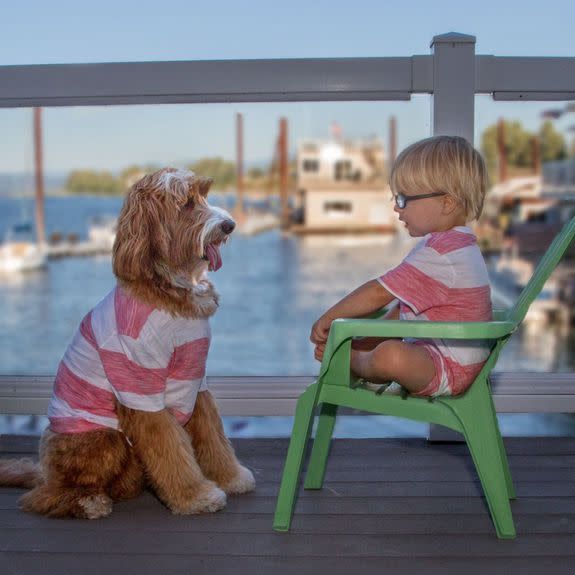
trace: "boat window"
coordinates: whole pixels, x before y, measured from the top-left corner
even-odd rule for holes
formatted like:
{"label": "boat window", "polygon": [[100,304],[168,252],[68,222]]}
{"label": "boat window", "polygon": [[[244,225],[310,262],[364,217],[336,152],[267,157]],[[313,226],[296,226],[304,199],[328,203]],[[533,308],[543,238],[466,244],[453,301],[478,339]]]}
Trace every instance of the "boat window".
{"label": "boat window", "polygon": [[351,202],[336,201],[332,202],[326,202],[324,205],[324,210],[327,214],[332,215],[337,215],[341,214],[344,215],[352,212],[352,206]]}
{"label": "boat window", "polygon": [[317,160],[305,159],[303,161],[302,167],[303,171],[308,172],[318,172],[319,170],[319,161]]}

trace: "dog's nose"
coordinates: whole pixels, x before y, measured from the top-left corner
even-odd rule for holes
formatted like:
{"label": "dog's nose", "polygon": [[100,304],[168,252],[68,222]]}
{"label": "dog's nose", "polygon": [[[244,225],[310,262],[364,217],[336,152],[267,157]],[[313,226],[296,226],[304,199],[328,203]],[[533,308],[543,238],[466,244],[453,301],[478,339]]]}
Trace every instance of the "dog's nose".
{"label": "dog's nose", "polygon": [[221,227],[222,231],[226,234],[231,234],[235,228],[236,224],[233,220],[228,220],[224,221],[221,225]]}

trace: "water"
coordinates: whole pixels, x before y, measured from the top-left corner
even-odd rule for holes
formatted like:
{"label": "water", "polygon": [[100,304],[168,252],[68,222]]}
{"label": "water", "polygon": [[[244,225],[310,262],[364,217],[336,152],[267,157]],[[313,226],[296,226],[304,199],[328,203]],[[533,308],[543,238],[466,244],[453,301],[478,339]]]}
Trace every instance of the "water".
{"label": "water", "polygon": [[[293,237],[273,231],[249,237],[236,233],[222,251],[224,266],[211,277],[221,295],[221,307],[212,320],[213,340],[207,367],[209,375],[312,375],[318,370],[308,338],[311,325],[324,310],[362,283],[377,276],[400,261],[413,244],[404,238]],[[0,277],[0,373],[14,375],[35,375],[54,374],[62,354],[82,318],[114,285],[110,256],[83,258],[68,258],[50,261],[46,270],[13,277]],[[574,368],[573,339],[552,328],[538,331],[521,329],[504,349],[497,368],[502,371],[569,371]],[[121,204],[120,198],[70,197],[50,197],[45,201],[47,235],[57,232],[85,237],[89,218],[96,215],[118,214]],[[230,423],[240,435],[264,426],[290,429],[285,418],[259,418],[256,423],[231,418]],[[0,197],[0,232],[22,216],[22,201]]]}

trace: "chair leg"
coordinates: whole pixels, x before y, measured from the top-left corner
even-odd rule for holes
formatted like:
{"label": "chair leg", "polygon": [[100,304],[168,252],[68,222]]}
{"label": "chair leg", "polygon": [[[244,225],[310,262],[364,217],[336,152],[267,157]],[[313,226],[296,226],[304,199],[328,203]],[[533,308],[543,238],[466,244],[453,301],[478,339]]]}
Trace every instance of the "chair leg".
{"label": "chair leg", "polygon": [[516,494],[506,452],[500,431],[496,413],[492,397],[490,396],[491,403],[496,434],[497,434],[499,456],[505,477],[508,496],[509,499],[516,499]]}
{"label": "chair leg", "polygon": [[290,527],[296,498],[296,493],[309,437],[311,432],[315,408],[317,403],[319,384],[315,383],[308,387],[298,400],[296,410],[291,438],[286,458],[274,516],[273,529],[277,531],[288,531]]}
{"label": "chair leg", "polygon": [[508,495],[508,498],[512,500],[516,499],[516,493],[511,474],[510,470],[507,456],[506,452],[501,435],[499,430],[497,430],[498,434],[498,440],[500,457],[505,477]]}
{"label": "chair leg", "polygon": [[321,409],[311,455],[304,484],[304,489],[320,489],[323,483],[331,439],[336,420],[338,407],[336,404],[322,403]]}
{"label": "chair leg", "polygon": [[[470,410],[461,410],[467,412],[465,417],[461,417],[464,413],[459,412],[465,436],[481,482],[496,531],[499,538],[514,538],[516,533],[509,500],[508,484],[501,453],[503,446],[497,427],[497,423],[493,421],[494,415],[492,407],[489,403],[489,396],[487,392],[483,397],[477,397]],[[489,426],[488,421],[494,422]]]}

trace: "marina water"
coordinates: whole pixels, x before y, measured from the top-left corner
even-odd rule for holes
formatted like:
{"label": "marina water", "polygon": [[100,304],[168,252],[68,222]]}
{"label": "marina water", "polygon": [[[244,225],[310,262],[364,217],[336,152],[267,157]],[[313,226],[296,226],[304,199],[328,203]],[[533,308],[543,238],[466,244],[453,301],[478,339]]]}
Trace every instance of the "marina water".
{"label": "marina water", "polygon": [[[402,236],[294,236],[273,230],[252,236],[244,236],[236,232],[222,251],[223,268],[210,276],[221,295],[220,309],[212,320],[213,339],[207,366],[208,375],[267,376],[314,375],[320,366],[313,358],[313,348],[308,338],[311,325],[323,311],[361,283],[376,277],[398,263],[413,245],[413,240]],[[52,259],[46,269],[27,274],[0,277],[0,372],[4,375],[53,375],[67,345],[83,317],[114,285],[110,256]],[[573,336],[547,325],[544,329],[521,328],[504,349],[498,364],[499,371],[570,371],[574,369]],[[56,233],[85,239],[89,218],[100,215],[118,214],[123,199],[113,197],[68,196],[46,198],[46,236]],[[228,418],[226,424],[233,435],[286,435],[290,428],[289,418]],[[423,433],[423,425],[396,422],[382,430],[379,417],[353,417],[342,433],[356,436],[386,434],[410,435]],[[31,217],[33,206],[20,199],[0,198],[0,233],[24,217]],[[535,426],[544,434],[552,424],[550,416],[513,416],[525,426]],[[226,204],[226,196],[213,195],[212,202]],[[575,430],[569,415],[564,417],[561,424]]]}

